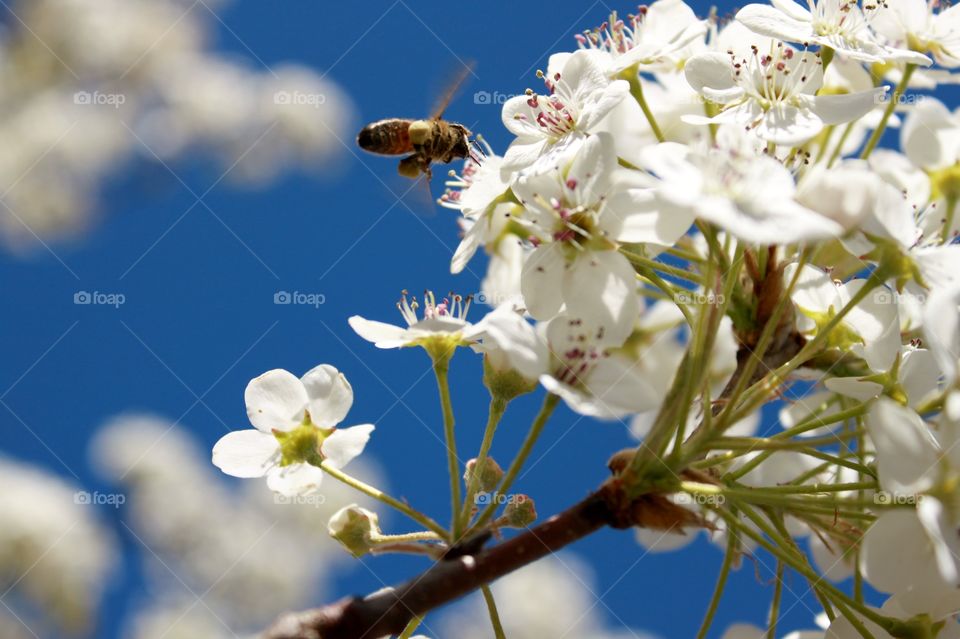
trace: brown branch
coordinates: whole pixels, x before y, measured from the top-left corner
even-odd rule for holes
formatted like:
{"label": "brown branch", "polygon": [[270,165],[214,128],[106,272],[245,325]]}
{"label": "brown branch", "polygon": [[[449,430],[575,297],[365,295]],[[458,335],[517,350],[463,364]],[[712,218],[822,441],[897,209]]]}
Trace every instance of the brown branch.
{"label": "brown branch", "polygon": [[694,514],[673,504],[661,495],[649,494],[627,501],[619,480],[613,478],[576,505],[507,541],[475,554],[440,561],[417,577],[395,588],[378,591],[366,597],[349,597],[321,608],[283,615],[262,635],[262,639],[371,639],[400,633],[414,616],[420,616],[605,527],[625,528],[637,525],[651,528],[681,530],[684,526],[704,524]]}

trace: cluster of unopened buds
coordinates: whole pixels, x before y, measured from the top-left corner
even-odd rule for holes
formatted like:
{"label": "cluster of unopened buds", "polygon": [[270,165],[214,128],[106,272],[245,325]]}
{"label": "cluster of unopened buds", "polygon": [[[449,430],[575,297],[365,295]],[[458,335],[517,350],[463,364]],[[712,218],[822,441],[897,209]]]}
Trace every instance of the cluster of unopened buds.
{"label": "cluster of unopened buds", "polygon": [[[931,95],[935,88],[960,79],[960,9],[929,1],[782,0],[745,6],[730,21],[699,17],[681,0],[658,0],[624,21],[617,16],[576,38],[577,50],[553,54],[544,73],[544,94],[528,90],[503,104],[502,123],[516,137],[501,156],[489,149],[450,178],[442,204],[459,211],[463,238],[450,267],[457,274],[481,248],[489,260],[481,294],[494,307],[473,322],[469,297],[401,299],[402,326],[353,316],[349,326],[379,348],[423,347],[432,360],[440,392],[450,466],[452,523],[448,526],[346,475],[342,466],[361,452],[373,427],[336,428],[352,402],[350,387],[335,369],[324,365],[300,378],[277,370],[252,381],[247,391],[248,414],[256,430],[227,435],[214,449],[214,463],[240,477],[264,476],[275,491],[314,491],[327,473],[405,513],[423,529],[400,535],[383,535],[375,513],[352,506],[333,517],[329,531],[354,554],[392,550],[441,555],[480,532],[530,526],[536,512],[529,497],[507,503],[479,495],[507,495],[559,401],[585,416],[628,422],[642,446],[614,457],[615,484],[631,496],[647,495],[659,514],[637,515],[638,539],[655,551],[678,548],[704,530],[727,551],[719,588],[706,612],[703,633],[710,627],[728,571],[742,554],[764,551],[784,570],[806,578],[825,612],[810,637],[960,637],[960,361],[960,113]],[[465,469],[458,459],[447,368],[453,353],[464,348],[481,356],[492,410],[481,448]],[[542,409],[506,472],[488,456],[493,435],[509,401],[540,386],[546,391]],[[781,589],[775,589],[766,636],[776,636]],[[779,410],[778,425],[759,427],[759,413],[771,403]],[[883,601],[864,598],[864,583],[887,596]],[[900,143],[889,149],[879,143],[897,129]],[[762,636],[742,627],[728,637]],[[854,590],[838,585],[853,575]]]}

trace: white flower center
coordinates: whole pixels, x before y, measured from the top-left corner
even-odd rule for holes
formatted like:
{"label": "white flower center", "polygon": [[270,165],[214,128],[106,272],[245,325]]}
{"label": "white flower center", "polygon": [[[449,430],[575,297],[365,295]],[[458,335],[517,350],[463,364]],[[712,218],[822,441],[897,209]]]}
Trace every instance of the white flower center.
{"label": "white flower center", "polygon": [[617,12],[611,13],[609,21],[592,30],[574,35],[580,49],[592,49],[604,51],[614,56],[622,55],[639,45],[643,39],[644,20],[647,13],[647,6],[641,6],[637,15],[628,15],[626,22],[618,18]]}
{"label": "white flower center", "polygon": [[444,298],[438,303],[432,291],[424,291],[423,319],[418,318],[417,312],[421,305],[415,297],[408,297],[408,292],[403,290],[401,299],[397,305],[402,316],[410,327],[422,321],[441,319],[458,321],[465,323],[467,314],[472,302],[472,296],[465,297],[451,293],[449,298]]}
{"label": "white flower center", "polygon": [[776,105],[794,103],[796,97],[803,93],[810,87],[812,93],[819,86],[811,86],[822,76],[817,68],[823,64],[818,54],[805,51],[799,52],[778,42],[770,54],[761,54],[757,46],[752,46],[750,55],[739,58],[730,50],[731,61],[736,82],[745,91],[746,95],[756,101],[765,111]]}
{"label": "white flower center", "polygon": [[[545,84],[550,91],[550,95],[538,95],[528,88],[527,93],[527,103],[534,112],[534,124],[539,127],[543,134],[555,140],[563,137],[576,129],[577,120],[579,113],[575,93],[568,83],[564,81],[560,73],[556,73],[552,78],[546,78],[542,72],[538,71],[538,76],[544,79]],[[521,120],[528,120],[526,114],[515,114],[515,118]]]}

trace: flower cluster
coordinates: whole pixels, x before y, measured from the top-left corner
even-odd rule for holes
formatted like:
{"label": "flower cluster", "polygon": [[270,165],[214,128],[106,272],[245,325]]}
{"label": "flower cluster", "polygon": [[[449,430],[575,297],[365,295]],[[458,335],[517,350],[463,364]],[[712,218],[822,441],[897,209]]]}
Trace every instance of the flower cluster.
{"label": "flower cluster", "polygon": [[[407,514],[426,530],[385,536],[373,511],[348,508],[332,520],[329,531],[352,553],[407,551],[439,556],[465,535],[486,527],[497,536],[512,520],[473,499],[479,492],[506,493],[560,399],[580,415],[630,422],[642,446],[615,454],[608,465],[631,496],[650,496],[636,519],[639,542],[657,551],[678,548],[698,526],[726,547],[728,572],[743,553],[763,550],[810,582],[829,618],[811,637],[957,637],[960,600],[960,453],[960,245],[960,111],[912,90],[950,82],[960,61],[960,10],[933,1],[781,0],[744,6],[730,21],[699,17],[681,0],[658,0],[624,19],[617,16],[576,38],[577,51],[555,53],[537,77],[543,84],[505,102],[502,123],[515,137],[501,157],[488,148],[451,176],[441,203],[461,213],[462,240],[450,267],[457,274],[482,249],[490,258],[482,293],[493,308],[474,322],[467,316],[471,297],[423,295],[422,305],[405,293],[399,305],[405,327],[352,317],[351,328],[379,348],[423,347],[432,359],[439,387],[450,467],[453,519],[450,529],[366,485],[358,488]],[[362,449],[373,426],[334,429],[350,405],[349,386],[328,366],[297,378],[277,370],[250,382],[246,406],[256,430],[230,434],[214,448],[214,462],[231,475],[265,476],[271,488],[284,492],[314,489],[324,471],[351,482],[339,469]],[[492,414],[478,456],[464,465],[458,460],[447,366],[462,346],[482,355]],[[500,467],[489,458],[490,442],[508,402],[539,384],[547,391],[543,407],[509,470],[483,482],[465,468]],[[768,405],[779,410],[779,426],[759,436],[759,412]],[[881,609],[864,599],[863,583],[890,596]],[[885,133],[900,128],[899,149],[879,147]],[[775,636],[781,589],[777,588],[767,636]],[[852,575],[858,585],[853,595],[833,584]],[[718,591],[700,636],[705,636],[720,596]]]}

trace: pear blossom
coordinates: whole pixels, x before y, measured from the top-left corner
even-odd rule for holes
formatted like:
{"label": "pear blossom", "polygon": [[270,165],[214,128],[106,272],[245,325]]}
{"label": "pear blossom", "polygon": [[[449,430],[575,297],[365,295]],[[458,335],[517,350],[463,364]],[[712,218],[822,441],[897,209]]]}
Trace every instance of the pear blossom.
{"label": "pear blossom", "polygon": [[948,428],[937,437],[918,414],[886,398],[880,398],[867,417],[867,427],[876,451],[877,466],[884,502],[916,504],[916,508],[901,508],[883,511],[864,536],[861,554],[861,567],[867,580],[875,587],[883,591],[902,595],[911,602],[934,599],[946,589],[954,589],[951,612],[960,609],[960,554],[960,543],[957,539],[958,520],[953,506],[956,481],[960,474],[960,448],[956,447],[956,429]]}
{"label": "pear blossom", "polygon": [[637,355],[615,350],[620,340],[611,339],[609,331],[588,321],[561,314],[543,326],[550,356],[548,368],[540,377],[540,383],[549,391],[560,396],[572,410],[583,415],[607,419],[619,419],[629,414],[647,411],[659,405],[663,397],[649,381],[649,374],[640,364],[642,353]]}
{"label": "pear blossom", "polygon": [[733,123],[754,131],[760,139],[776,144],[795,145],[804,142],[816,135],[827,125],[847,123],[858,119],[873,109],[888,89],[883,87],[851,93],[827,95],[818,93],[823,83],[823,64],[819,53],[800,51],[778,42],[766,50],[753,46],[749,52],[704,53],[690,59],[685,67],[685,75],[690,85],[708,100],[722,106],[720,113],[713,117],[687,116],[686,121],[694,124]]}
{"label": "pear blossom", "polygon": [[925,304],[923,326],[924,337],[943,374],[948,385],[954,384],[958,378],[958,366],[960,366],[960,286],[945,287],[934,290]]}
{"label": "pear blossom", "polygon": [[872,28],[885,39],[886,44],[931,54],[939,66],[947,68],[960,68],[960,10],[936,0],[898,0],[876,10],[871,20]]}
{"label": "pear blossom", "polygon": [[548,152],[556,147],[563,148],[565,144],[594,131],[603,118],[628,94],[629,86],[625,80],[610,80],[594,54],[588,51],[579,51],[569,56],[560,71],[543,78],[549,94],[541,95],[528,90],[527,94],[513,97],[504,104],[502,114],[503,125],[517,137],[506,152],[501,169],[506,175],[531,166],[539,160],[541,166],[552,163]]}
{"label": "pear blossom", "polygon": [[[828,345],[844,350],[848,350],[862,358],[872,371],[886,371],[890,369],[900,350],[900,342],[898,313],[891,294],[884,289],[879,289],[851,309],[833,330]],[[845,283],[834,282],[828,274],[807,264],[802,269],[791,297],[798,310],[797,321],[798,327],[803,334],[812,336],[838,313],[868,281],[861,279],[855,279]],[[791,264],[785,268],[784,278],[787,283],[794,280],[797,265]]]}
{"label": "pear blossom", "polygon": [[772,0],[772,6],[761,4],[747,4],[737,13],[736,19],[758,33],[790,42],[818,45],[824,48],[830,48],[845,56],[866,62],[905,62],[927,66],[933,63],[926,55],[910,50],[893,48],[880,43],[860,8],[858,0],[807,0],[808,8],[793,0]]}
{"label": "pear blossom", "polygon": [[319,487],[324,473],[319,466],[322,462],[336,469],[342,468],[362,452],[374,428],[371,423],[345,428],[335,427],[346,415],[353,402],[353,391],[346,379],[335,367],[324,364],[311,369],[299,379],[288,371],[277,369],[269,371],[251,381],[245,391],[247,414],[255,429],[231,432],[220,439],[213,448],[213,463],[227,474],[242,478],[266,477],[268,487],[277,493],[293,496],[315,492]]}
{"label": "pear blossom", "polygon": [[676,54],[707,34],[707,26],[683,0],[658,0],[647,6],[641,6],[636,14],[628,15],[626,20],[620,19],[615,11],[600,27],[575,35],[579,48],[605,53],[604,65],[608,75],[612,77],[627,69],[638,66],[645,71],[667,70],[677,66]]}
{"label": "pear blossom", "polygon": [[684,234],[692,221],[692,214],[661,215],[653,206],[650,192],[636,179],[619,170],[611,138],[605,134],[596,134],[571,147],[556,166],[542,173],[532,173],[520,177],[512,189],[526,210],[525,218],[535,248],[524,264],[521,285],[527,309],[536,319],[549,320],[565,305],[571,315],[606,327],[613,339],[624,339],[632,329],[639,307],[635,272],[628,259],[617,250],[621,242],[649,243],[668,246]]}
{"label": "pear blossom", "polygon": [[403,327],[353,316],[348,319],[349,324],[360,337],[375,344],[377,348],[387,349],[421,345],[429,350],[436,346],[444,350],[449,350],[459,345],[470,343],[475,328],[465,320],[473,298],[454,295],[450,298],[443,298],[438,303],[432,291],[425,291],[423,301],[423,317],[418,316],[420,304],[415,297],[410,298],[405,290],[397,306],[408,327]]}
{"label": "pear blossom", "polygon": [[657,205],[663,216],[695,215],[748,242],[767,244],[792,243],[838,236],[844,229],[836,222],[801,205],[794,200],[796,188],[793,176],[779,161],[752,148],[747,138],[735,130],[725,127],[719,132],[717,146],[687,146],[668,142],[644,150],[642,167],[660,179],[655,194]]}

